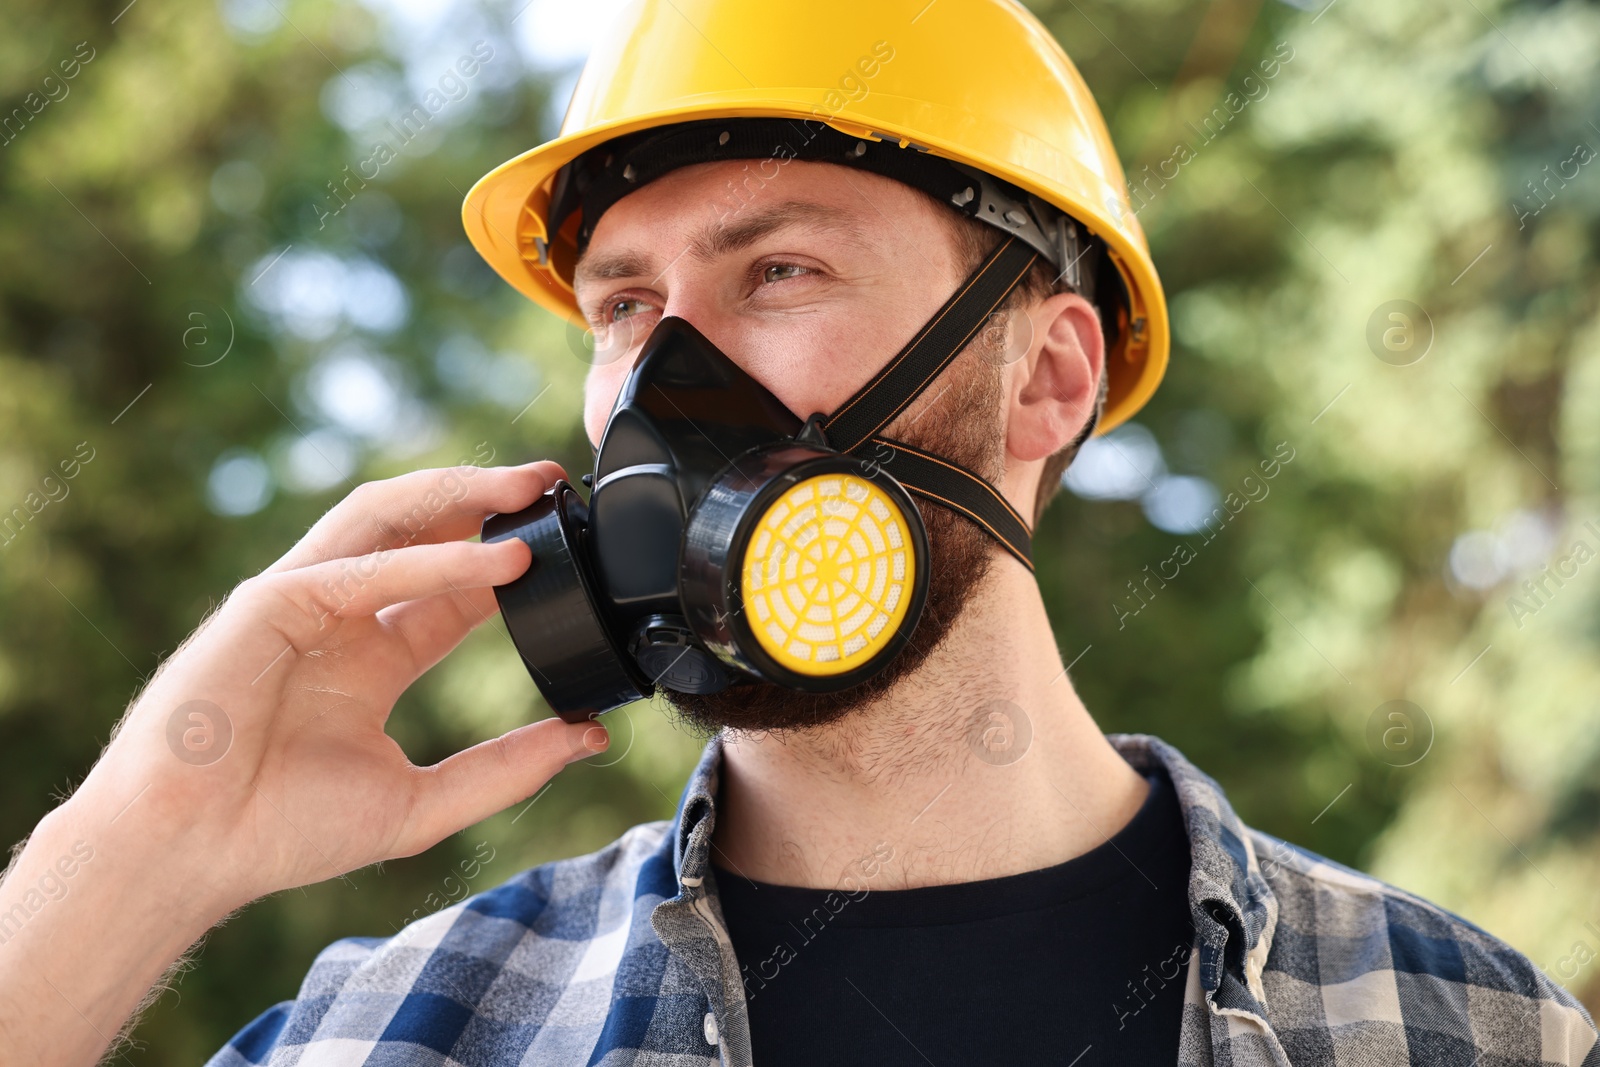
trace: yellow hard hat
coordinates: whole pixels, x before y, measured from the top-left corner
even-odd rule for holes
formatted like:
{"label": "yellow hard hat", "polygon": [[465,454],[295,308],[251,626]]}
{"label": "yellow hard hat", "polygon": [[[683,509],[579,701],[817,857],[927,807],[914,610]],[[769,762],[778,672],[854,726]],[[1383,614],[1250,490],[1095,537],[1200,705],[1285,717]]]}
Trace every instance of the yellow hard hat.
{"label": "yellow hard hat", "polygon": [[1132,416],[1152,395],[1166,367],[1170,340],[1166,301],[1103,117],[1074,65],[1044,27],[1015,0],[810,0],[802,5],[746,0],[639,0],[626,9],[588,58],[556,138],[500,165],[473,185],[463,205],[463,224],[474,247],[506,281],[549,311],[581,324],[572,287],[579,217],[570,215],[552,236],[548,218],[558,172],[592,147],[640,131],[703,119],[784,118],[821,122],[852,137],[892,142],[986,172],[1069,214],[1104,243],[1127,294],[1126,318],[1107,357],[1108,397],[1096,433],[1104,433]]}

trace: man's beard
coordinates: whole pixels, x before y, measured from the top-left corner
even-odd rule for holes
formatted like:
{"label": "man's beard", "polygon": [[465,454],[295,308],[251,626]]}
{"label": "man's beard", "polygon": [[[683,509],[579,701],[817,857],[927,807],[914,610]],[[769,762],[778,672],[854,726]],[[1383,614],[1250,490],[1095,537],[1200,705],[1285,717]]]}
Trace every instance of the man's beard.
{"label": "man's beard", "polygon": [[[914,497],[926,529],[929,549],[928,589],[922,616],[903,649],[878,674],[852,687],[832,693],[808,693],[764,682],[733,687],[713,694],[687,694],[663,689],[663,695],[688,727],[708,736],[724,727],[743,732],[784,731],[829,725],[888,692],[920,667],[948,635],[957,618],[969,604],[988,573],[997,545],[976,524],[948,509]],[[921,411],[903,413],[885,435],[963,465],[996,485],[1004,470],[1000,432],[1001,368],[987,356],[982,334],[928,387],[936,402]],[[941,380],[951,384],[941,393]]]}

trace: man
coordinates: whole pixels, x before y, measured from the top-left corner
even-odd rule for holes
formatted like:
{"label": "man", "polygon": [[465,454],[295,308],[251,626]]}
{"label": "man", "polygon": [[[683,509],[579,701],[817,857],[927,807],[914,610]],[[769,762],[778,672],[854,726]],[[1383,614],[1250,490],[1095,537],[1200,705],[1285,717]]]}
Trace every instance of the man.
{"label": "man", "polygon": [[[793,440],[841,442],[845,412],[949,320],[968,321],[886,425],[880,471],[864,458],[860,479],[904,472],[926,531],[926,602],[902,644],[858,684],[832,689],[651,672],[686,721],[716,730],[671,822],[640,825],[597,854],[545,865],[384,938],[340,941],[319,955],[296,1001],[274,1007],[240,1032],[212,1063],[763,1063],[1600,1064],[1595,1029],[1583,1007],[1502,941],[1422,900],[1242,826],[1215,783],[1158,738],[1102,735],[1066,679],[1029,566],[1024,515],[1038,516],[1083,437],[1128,417],[1153,390],[1166,356],[1165,310],[1103,126],[1069,62],[1032,18],[1006,0],[780,5],[678,0],[640,5],[588,64],[558,140],[500,168],[468,196],[468,233],[507,279],[552,308],[580,312],[596,334],[584,424],[599,450],[667,339],[738,367],[799,419],[834,412]],[[223,915],[261,895],[418,851],[534,792],[566,763],[606,747],[605,730],[579,715],[532,724],[427,768],[413,768],[382,730],[397,695],[496,608],[492,589],[523,580],[532,556],[520,536],[466,543],[487,514],[523,512],[564,473],[537,462],[513,469],[424,471],[357,489],[271,569],[241,585],[154,677],[77,793],[39,825],[0,891],[0,1037],[18,1062],[91,1063],[173,959]],[[765,670],[760,654],[723,650],[708,669]],[[1019,268],[974,310],[970,298],[1003,262]],[[401,532],[423,500],[437,501],[420,536]],[[957,472],[930,483],[917,455]],[[733,415],[707,405],[705,434]],[[999,494],[992,509],[964,470]]]}

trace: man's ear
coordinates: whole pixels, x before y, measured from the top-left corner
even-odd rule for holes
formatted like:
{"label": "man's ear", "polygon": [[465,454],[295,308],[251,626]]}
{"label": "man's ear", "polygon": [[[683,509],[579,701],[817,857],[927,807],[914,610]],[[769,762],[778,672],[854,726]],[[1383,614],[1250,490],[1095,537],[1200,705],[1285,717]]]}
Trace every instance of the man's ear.
{"label": "man's ear", "polygon": [[1008,454],[1025,463],[1049,457],[1075,439],[1093,413],[1104,359],[1104,340],[1096,310],[1086,299],[1074,293],[1057,293],[1034,306],[1028,314],[1035,333],[1027,356],[1013,365],[1014,373],[1010,390],[1006,443]]}

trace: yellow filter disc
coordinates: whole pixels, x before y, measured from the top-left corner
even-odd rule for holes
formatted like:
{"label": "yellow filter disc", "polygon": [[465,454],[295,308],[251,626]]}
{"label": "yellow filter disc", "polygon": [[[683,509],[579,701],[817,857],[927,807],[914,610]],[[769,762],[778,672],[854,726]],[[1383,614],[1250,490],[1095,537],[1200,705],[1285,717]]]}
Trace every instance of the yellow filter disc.
{"label": "yellow filter disc", "polygon": [[903,623],[913,598],[918,561],[907,520],[896,500],[868,479],[838,472],[809,477],[795,484],[773,502],[750,529],[741,569],[742,595],[748,625],[763,650],[780,665],[801,675],[822,676],[844,673],[866,664],[888,644]]}

